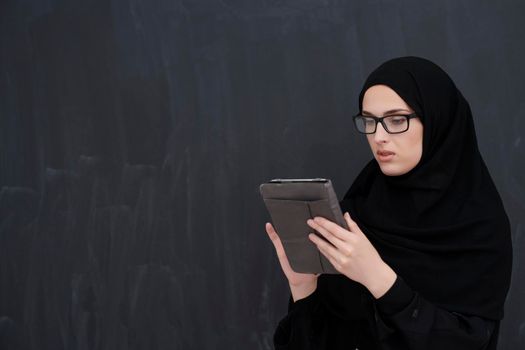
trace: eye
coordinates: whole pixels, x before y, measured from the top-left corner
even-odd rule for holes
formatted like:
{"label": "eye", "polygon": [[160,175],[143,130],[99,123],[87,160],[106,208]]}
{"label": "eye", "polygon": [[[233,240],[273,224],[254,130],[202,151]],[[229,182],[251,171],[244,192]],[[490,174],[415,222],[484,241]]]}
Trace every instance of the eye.
{"label": "eye", "polygon": [[406,122],[406,117],[392,117],[391,119],[390,117],[390,122],[394,125],[401,125]]}

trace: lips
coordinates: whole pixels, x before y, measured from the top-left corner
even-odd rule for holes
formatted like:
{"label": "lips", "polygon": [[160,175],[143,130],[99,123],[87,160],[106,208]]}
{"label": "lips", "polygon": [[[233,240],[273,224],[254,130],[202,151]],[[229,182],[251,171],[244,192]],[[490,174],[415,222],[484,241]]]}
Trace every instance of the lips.
{"label": "lips", "polygon": [[384,150],[380,150],[376,152],[377,154],[377,159],[379,162],[384,163],[392,161],[394,158],[395,153],[390,151]]}
{"label": "lips", "polygon": [[377,151],[377,153],[379,156],[386,156],[396,154],[393,152],[384,150],[381,150]]}

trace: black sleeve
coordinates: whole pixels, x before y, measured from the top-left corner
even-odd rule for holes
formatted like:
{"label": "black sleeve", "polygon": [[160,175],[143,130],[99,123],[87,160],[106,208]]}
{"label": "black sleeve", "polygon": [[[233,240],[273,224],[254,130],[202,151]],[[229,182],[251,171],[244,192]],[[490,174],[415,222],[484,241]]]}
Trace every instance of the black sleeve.
{"label": "black sleeve", "polygon": [[398,349],[417,350],[450,349],[475,350],[491,349],[491,337],[497,325],[497,321],[490,320],[479,317],[465,315],[443,309],[430,302],[409,287],[399,275],[392,287],[380,299],[374,299],[374,306],[376,325],[379,340],[383,349],[388,350]]}
{"label": "black sleeve", "polygon": [[[354,309],[352,313],[345,314],[343,319],[340,314],[328,308],[321,300],[320,283],[317,289],[309,296],[294,303],[290,296],[288,314],[280,321],[274,334],[273,342],[275,350],[329,350],[352,349],[377,349],[368,345],[371,341],[375,343],[375,339],[368,321],[362,313],[361,307]],[[361,301],[361,292],[358,293],[359,299]]]}
{"label": "black sleeve", "polygon": [[288,309],[288,314],[280,321],[274,334],[274,344],[275,350],[286,350],[305,349],[303,350],[313,349],[310,339],[312,336],[314,319],[320,303],[317,290],[305,298],[300,299],[295,302],[290,294]]}

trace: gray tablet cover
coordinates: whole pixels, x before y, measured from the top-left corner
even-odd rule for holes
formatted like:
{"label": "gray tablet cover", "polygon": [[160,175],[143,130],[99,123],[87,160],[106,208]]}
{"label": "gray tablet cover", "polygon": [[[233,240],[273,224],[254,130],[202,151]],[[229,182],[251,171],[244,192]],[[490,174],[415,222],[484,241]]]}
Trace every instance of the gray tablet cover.
{"label": "gray tablet cover", "polygon": [[346,222],[343,217],[337,197],[329,179],[317,178],[315,179],[274,179],[269,182],[260,185],[260,191],[275,228],[281,240],[292,269],[296,272],[305,273],[326,273],[335,274],[339,273],[310,240],[307,235],[312,232],[324,239],[322,235],[309,226],[305,221],[319,215],[348,229]]}

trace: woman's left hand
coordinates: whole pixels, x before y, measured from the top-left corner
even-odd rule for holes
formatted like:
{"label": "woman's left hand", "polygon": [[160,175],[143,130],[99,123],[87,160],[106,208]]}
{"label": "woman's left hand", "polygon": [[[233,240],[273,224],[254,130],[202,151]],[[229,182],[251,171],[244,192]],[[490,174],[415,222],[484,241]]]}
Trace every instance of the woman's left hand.
{"label": "woman's left hand", "polygon": [[381,258],[378,252],[358,226],[350,217],[348,213],[345,213],[344,217],[349,229],[348,230],[331,221],[321,217],[316,217],[307,221],[308,225],[323,235],[332,245],[310,232],[309,236],[310,240],[315,243],[320,252],[325,256],[340,273],[355,281],[360,283],[366,287],[374,296],[377,299],[387,292],[396,280],[396,274]]}

